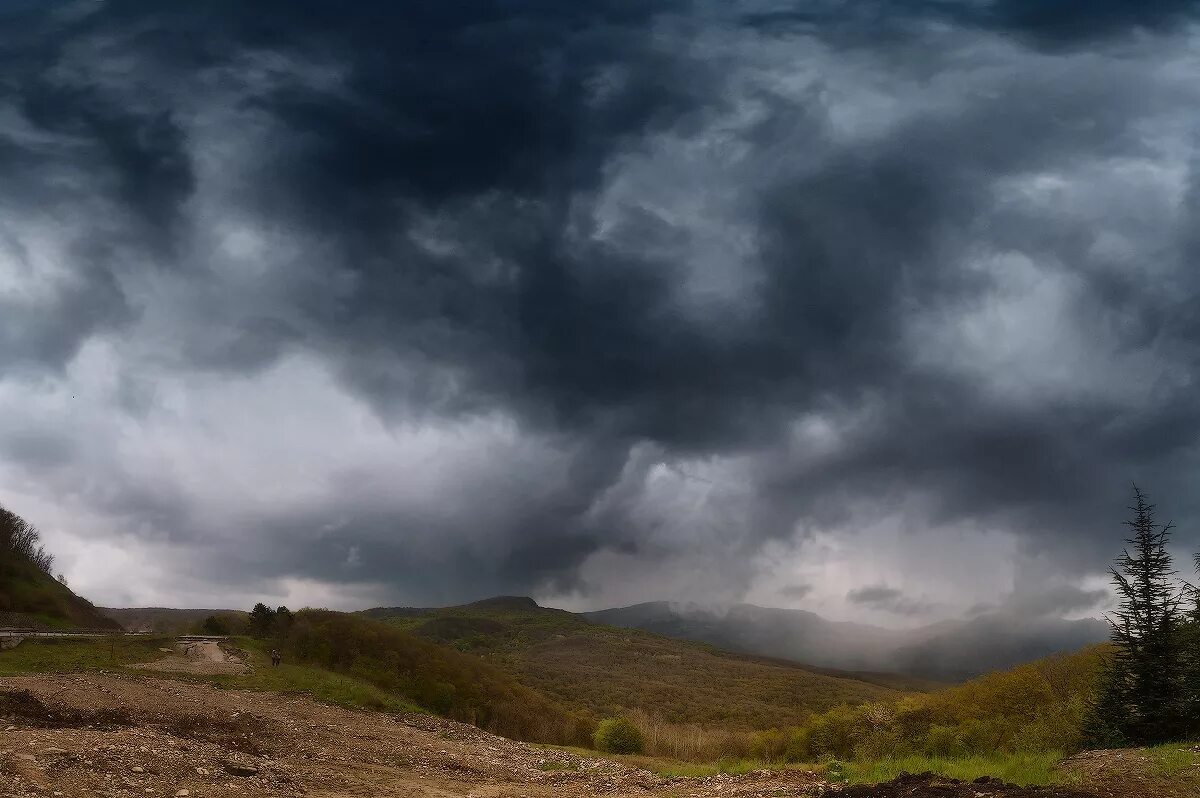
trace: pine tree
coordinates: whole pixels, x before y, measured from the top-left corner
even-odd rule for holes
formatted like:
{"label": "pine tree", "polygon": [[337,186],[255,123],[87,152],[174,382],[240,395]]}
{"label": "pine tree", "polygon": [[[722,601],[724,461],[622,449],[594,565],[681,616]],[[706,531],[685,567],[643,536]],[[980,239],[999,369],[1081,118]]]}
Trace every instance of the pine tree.
{"label": "pine tree", "polygon": [[264,638],[270,635],[274,624],[275,614],[271,609],[261,602],[256,604],[249,614],[248,627],[249,633],[256,638]]}
{"label": "pine tree", "polygon": [[1154,743],[1178,739],[1185,732],[1185,714],[1189,708],[1185,699],[1181,598],[1175,586],[1171,558],[1166,548],[1173,525],[1155,522],[1155,509],[1135,484],[1134,489],[1133,517],[1124,523],[1131,529],[1128,545],[1111,570],[1114,585],[1121,600],[1118,608],[1109,619],[1115,651],[1107,674],[1106,689],[1096,709],[1116,716],[1103,719],[1126,740],[1138,743]]}
{"label": "pine tree", "polygon": [[[1184,622],[1181,637],[1182,652],[1184,668],[1184,711],[1187,722],[1186,734],[1190,739],[1200,735],[1200,590],[1191,585],[1186,585],[1185,589],[1190,598],[1189,617]],[[1193,557],[1196,570],[1200,575],[1200,552]]]}

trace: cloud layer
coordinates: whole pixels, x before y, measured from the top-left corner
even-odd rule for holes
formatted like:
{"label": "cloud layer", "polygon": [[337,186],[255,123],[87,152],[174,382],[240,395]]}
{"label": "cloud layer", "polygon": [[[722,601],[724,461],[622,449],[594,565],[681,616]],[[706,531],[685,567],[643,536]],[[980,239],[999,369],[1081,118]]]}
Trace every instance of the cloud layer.
{"label": "cloud layer", "polygon": [[986,3],[582,2],[360,3],[347,10],[314,1],[168,8],[159,3],[111,0],[54,6],[9,3],[0,18],[0,499],[43,527],[79,588],[110,604],[246,602],[260,595],[304,604],[436,603],[523,592],[581,607],[661,598],[809,606],[849,617],[946,616],[1051,584],[1065,613],[1076,610],[1119,544],[1126,486],[1134,478],[1179,522],[1181,549],[1195,543],[1200,332],[1196,165],[1199,38],[1194,3]]}

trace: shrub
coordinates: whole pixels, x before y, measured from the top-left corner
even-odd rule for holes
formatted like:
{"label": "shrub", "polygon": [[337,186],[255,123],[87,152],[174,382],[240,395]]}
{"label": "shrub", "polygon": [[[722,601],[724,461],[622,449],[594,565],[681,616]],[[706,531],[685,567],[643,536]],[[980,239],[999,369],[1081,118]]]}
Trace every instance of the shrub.
{"label": "shrub", "polygon": [[955,728],[941,725],[932,725],[927,733],[924,748],[925,753],[931,756],[951,757],[963,754],[963,743]]}
{"label": "shrub", "polygon": [[610,753],[625,754],[634,754],[641,753],[644,749],[644,741],[641,731],[629,719],[622,717],[608,718],[600,723],[593,736],[594,745],[596,749]]}

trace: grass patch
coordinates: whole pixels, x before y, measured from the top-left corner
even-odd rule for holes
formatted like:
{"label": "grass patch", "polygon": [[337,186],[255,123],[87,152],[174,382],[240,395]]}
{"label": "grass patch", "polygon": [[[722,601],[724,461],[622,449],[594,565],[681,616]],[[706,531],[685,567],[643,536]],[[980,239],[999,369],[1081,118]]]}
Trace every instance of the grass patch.
{"label": "grass patch", "polygon": [[223,688],[276,692],[284,694],[303,694],[325,703],[351,708],[358,708],[394,712],[421,712],[425,710],[400,695],[384,690],[360,679],[311,666],[285,664],[271,668],[269,661],[253,655],[255,669],[245,675],[205,677],[206,681]]}
{"label": "grass patch", "polygon": [[927,772],[964,781],[971,781],[982,776],[997,777],[1007,782],[1023,786],[1041,786],[1062,783],[1067,777],[1056,768],[1063,756],[1057,752],[1038,752],[1034,753],[983,755],[959,757],[909,756],[868,761],[853,761],[841,763],[839,768],[847,782],[853,784],[875,784],[891,780],[903,773],[917,774]]}
{"label": "grass patch", "polygon": [[1166,778],[1174,778],[1185,776],[1195,779],[1200,779],[1200,753],[1194,751],[1192,746],[1176,744],[1168,744],[1147,749],[1147,754],[1151,763],[1151,769],[1154,775]]}
{"label": "grass patch", "polygon": [[0,652],[0,677],[37,673],[63,673],[117,668],[122,665],[153,661],[163,656],[158,648],[170,646],[174,640],[169,638],[131,637],[121,635],[101,638],[29,638],[14,648]]}

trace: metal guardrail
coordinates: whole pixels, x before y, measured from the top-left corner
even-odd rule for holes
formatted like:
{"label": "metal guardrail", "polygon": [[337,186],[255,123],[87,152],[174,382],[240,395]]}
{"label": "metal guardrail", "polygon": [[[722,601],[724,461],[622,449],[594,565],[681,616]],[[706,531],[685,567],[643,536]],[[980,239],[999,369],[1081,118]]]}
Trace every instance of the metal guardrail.
{"label": "metal guardrail", "polygon": [[198,642],[209,641],[222,641],[227,640],[231,637],[228,635],[177,635],[177,639],[182,642],[190,642],[194,641]]}
{"label": "metal guardrail", "polygon": [[0,629],[0,637],[27,637],[30,635],[38,634],[36,629],[18,629],[8,628],[6,629]]}
{"label": "metal guardrail", "polygon": [[28,628],[10,628],[0,628],[0,637],[85,637],[145,635],[147,633],[135,632],[125,632],[124,630],[98,629],[51,630]]}

